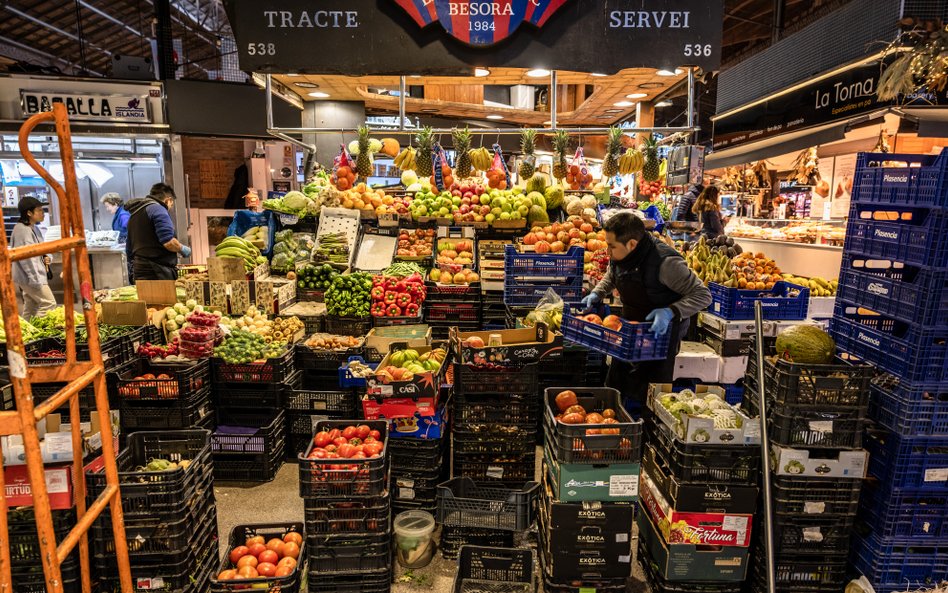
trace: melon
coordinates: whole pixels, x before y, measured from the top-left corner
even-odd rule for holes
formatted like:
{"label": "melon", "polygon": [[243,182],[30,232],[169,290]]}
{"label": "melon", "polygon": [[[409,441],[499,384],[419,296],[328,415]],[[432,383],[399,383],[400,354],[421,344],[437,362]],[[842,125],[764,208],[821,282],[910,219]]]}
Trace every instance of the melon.
{"label": "melon", "polygon": [[541,173],[537,173],[526,182],[526,192],[540,192],[541,194],[547,189],[548,183],[546,177]]}
{"label": "melon", "polygon": [[541,206],[545,210],[547,207],[546,201],[542,193],[538,192],[530,192],[527,196],[531,201],[533,205]]}
{"label": "melon", "polygon": [[563,204],[565,193],[561,186],[549,186],[544,193],[547,204],[547,208],[551,210],[558,208]]}
{"label": "melon", "polygon": [[832,362],[835,356],[836,346],[834,341],[830,335],[822,329],[814,325],[802,324],[788,327],[780,332],[776,338],[776,349],[778,356],[799,364],[828,364]]}
{"label": "melon", "polygon": [[549,217],[545,208],[535,204],[530,207],[527,215],[527,219],[530,224],[540,224],[549,223]]}

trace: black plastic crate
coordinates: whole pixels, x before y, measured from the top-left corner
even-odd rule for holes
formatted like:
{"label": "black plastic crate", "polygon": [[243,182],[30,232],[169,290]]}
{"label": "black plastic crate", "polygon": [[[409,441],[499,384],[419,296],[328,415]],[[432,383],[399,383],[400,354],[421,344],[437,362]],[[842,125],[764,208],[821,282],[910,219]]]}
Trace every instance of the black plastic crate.
{"label": "black plastic crate", "polygon": [[537,430],[535,426],[528,428],[513,426],[482,424],[464,425],[465,430],[459,425],[453,430],[452,439],[452,448],[455,453],[466,454],[518,454],[534,450],[537,442]]}
{"label": "black plastic crate", "polygon": [[[816,593],[829,593],[842,590],[847,582],[847,567],[846,556],[833,555],[829,556],[820,553],[798,554],[787,553],[774,558],[774,570],[776,590],[780,593],[811,592]],[[756,585],[763,585],[763,591],[767,591],[764,560],[759,548],[755,553],[756,557],[753,563],[752,574],[747,580]]]}
{"label": "black plastic crate", "polygon": [[870,388],[870,400],[869,415],[875,422],[896,433],[905,436],[939,436],[948,435],[948,385],[942,385],[931,389],[914,387],[910,385],[903,385],[897,378],[887,374],[882,374],[874,379]]}
{"label": "black plastic crate", "polygon": [[[42,551],[37,530],[36,521],[32,507],[11,508],[8,512],[8,538],[11,563],[15,571],[29,566],[42,564]],[[57,541],[61,541],[69,532],[76,523],[75,510],[52,510],[53,528]]]}
{"label": "black plastic crate", "polygon": [[433,470],[440,468],[444,454],[447,450],[448,436],[437,439],[392,438],[387,445],[389,459],[393,469],[413,469]]}
{"label": "black plastic crate", "polygon": [[322,414],[329,414],[343,418],[355,418],[357,403],[355,393],[350,390],[333,390],[323,391],[298,388],[294,388],[287,393],[286,410],[297,413]]}
{"label": "black plastic crate", "polygon": [[[132,361],[122,369],[118,377],[117,386],[119,397],[128,400],[172,400],[184,398],[210,385],[210,368],[209,361],[204,359],[190,363],[162,364],[139,358]],[[135,378],[150,374],[156,378],[142,379]],[[156,377],[163,375],[169,377],[163,380]]]}
{"label": "black plastic crate", "polygon": [[298,593],[300,589],[301,577],[305,561],[305,546],[301,546],[297,567],[291,574],[281,577],[261,577],[253,579],[242,579],[238,581],[218,581],[216,577],[219,572],[229,568],[235,568],[229,560],[228,555],[229,551],[236,547],[244,544],[249,537],[263,536],[265,541],[274,538],[282,539],[287,533],[296,532],[303,538],[304,532],[302,523],[283,523],[273,524],[238,525],[232,529],[225,553],[221,558],[218,570],[210,575],[210,593],[229,593],[250,588],[268,593]]}
{"label": "black plastic crate", "polygon": [[736,446],[732,445],[699,445],[682,443],[667,432],[663,424],[651,432],[657,437],[646,446],[679,481],[740,484],[753,486],[757,484],[761,464],[760,449],[759,445]]}
{"label": "black plastic crate", "polygon": [[425,323],[445,323],[454,324],[458,323],[479,324],[481,318],[480,311],[480,307],[478,303],[455,303],[447,304],[426,302],[425,315]]}
{"label": "black plastic crate", "polygon": [[263,361],[240,364],[229,364],[218,358],[212,359],[215,383],[281,383],[287,380],[294,370],[294,363],[293,348],[288,348],[281,356]]}
{"label": "black plastic crate", "polygon": [[284,382],[270,383],[236,383],[216,382],[213,388],[215,406],[219,409],[247,410],[274,409],[285,407],[290,392],[299,388],[302,382],[302,371],[294,371]]}
{"label": "black plastic crate", "polygon": [[368,498],[355,498],[345,501],[322,501],[318,499],[308,499],[305,503],[305,526],[307,535],[354,533],[388,533],[391,523],[391,506],[389,496]]}
{"label": "black plastic crate", "polygon": [[310,575],[366,572],[391,568],[392,558],[391,532],[384,533],[350,534],[307,534],[306,547],[309,562]]}
{"label": "black plastic crate", "polygon": [[948,543],[941,540],[930,541],[911,539],[883,539],[871,534],[858,533],[853,537],[851,559],[853,567],[874,585],[904,585],[898,590],[909,590],[934,588],[940,582],[948,579]]}
{"label": "black plastic crate", "polygon": [[511,396],[500,399],[490,396],[464,395],[458,394],[454,396],[452,416],[455,426],[459,427],[472,424],[493,423],[501,423],[511,426],[524,426],[535,427],[540,416],[539,398],[535,395]]}
{"label": "black plastic crate", "polygon": [[297,369],[322,371],[329,372],[336,372],[340,366],[345,364],[351,356],[361,356],[364,350],[361,346],[344,350],[323,350],[310,348],[304,344],[295,344],[295,363]]}
{"label": "black plastic crate", "polygon": [[[630,463],[638,461],[641,456],[643,420],[633,420],[623,406],[619,392],[610,388],[580,388],[554,387],[545,389],[545,427],[548,446],[552,449],[557,461],[566,464]],[[604,411],[609,408],[614,412],[617,423],[601,424],[565,424],[555,419],[559,412],[556,403],[556,396],[567,389],[576,392],[578,403],[589,413]],[[607,435],[602,431],[610,431]]]}
{"label": "black plastic crate", "polygon": [[442,529],[440,543],[442,554],[445,559],[454,560],[458,558],[462,546],[477,546],[495,548],[512,548],[514,543],[514,532],[504,530],[464,527],[445,525]]}
{"label": "black plastic crate", "polygon": [[455,578],[453,593],[534,593],[536,586],[534,574],[534,558],[532,550],[473,546],[466,545],[459,548],[458,571]]}
{"label": "black plastic crate", "polygon": [[340,388],[338,369],[331,373],[325,371],[305,370],[300,371],[302,375],[301,390],[318,391],[338,391]]}
{"label": "black plastic crate", "polygon": [[820,518],[777,515],[773,523],[774,545],[775,553],[779,556],[789,553],[805,553],[844,554],[848,553],[855,517],[851,516]]}
{"label": "black plastic crate", "polygon": [[120,421],[123,433],[128,433],[140,430],[173,429],[177,430],[192,428],[202,423],[208,418],[213,418],[214,412],[211,406],[211,388],[207,387],[199,391],[193,392],[185,398],[165,401],[139,400],[122,401],[120,408]]}
{"label": "black plastic crate", "polygon": [[437,486],[447,478],[448,470],[447,464],[429,470],[428,468],[407,470],[403,469],[397,471],[393,468],[391,477],[392,495],[393,501],[407,502],[421,500],[428,500],[435,501],[437,496]]}
{"label": "black plastic crate", "polygon": [[425,304],[461,304],[470,303],[480,306],[482,301],[481,296],[481,286],[479,282],[461,285],[435,283],[427,280],[425,284],[427,294]]}
{"label": "black plastic crate", "polygon": [[358,337],[365,336],[372,327],[372,317],[359,318],[355,318],[332,316],[325,316],[325,328],[326,332],[331,334]]}
{"label": "black plastic crate", "polygon": [[[315,445],[310,445],[304,454],[299,456],[299,472],[300,496],[305,499],[316,498],[370,497],[383,495],[388,486],[388,469],[387,450],[388,440],[388,421],[365,421],[364,424],[381,433],[381,440],[385,445],[379,457],[372,459],[321,459],[308,457]],[[317,423],[317,432],[324,430],[341,429],[356,422],[348,420],[325,420]]]}
{"label": "black plastic crate", "polygon": [[533,524],[539,487],[538,482],[528,481],[519,488],[502,487],[492,483],[478,483],[469,478],[459,477],[438,485],[438,507],[437,522],[443,525],[524,531]]}
{"label": "black plastic crate", "polygon": [[510,484],[521,484],[535,478],[536,468],[536,454],[534,449],[528,454],[516,455],[453,454],[453,475],[459,477],[468,477],[478,481],[498,481]]}
{"label": "black plastic crate", "polygon": [[284,449],[285,445],[281,443],[282,446],[275,447],[269,457],[262,454],[240,455],[233,455],[222,458],[215,456],[214,463],[214,477],[216,482],[256,483],[265,483],[273,480],[283,463],[285,453]]}
{"label": "black plastic crate", "polygon": [[259,414],[239,413],[223,410],[217,410],[217,428],[210,437],[211,450],[216,460],[231,455],[260,455],[269,456],[279,447],[281,451],[286,432],[284,411],[269,411]]}
{"label": "black plastic crate", "polygon": [[[863,415],[864,411],[850,410],[833,411],[803,408],[793,411],[780,407],[774,409],[768,408],[768,435],[773,443],[787,447],[833,449],[857,449],[862,446],[863,432],[868,423]],[[759,417],[759,396],[752,390],[746,390],[747,411],[751,417]]]}
{"label": "black plastic crate", "polygon": [[[140,432],[129,434],[126,447],[117,457],[123,514],[127,517],[148,516],[157,513],[173,514],[182,512],[190,503],[199,485],[212,469],[209,430],[192,429],[178,431]],[[103,469],[86,470],[87,499],[92,502],[106,489],[106,477]],[[136,469],[147,464],[154,458],[164,458],[173,461],[190,460],[188,467],[167,471],[142,472]]]}
{"label": "black plastic crate", "polygon": [[[874,369],[867,365],[854,364],[837,357],[834,363],[825,365],[795,364],[782,359],[765,358],[764,371],[768,400],[779,406],[789,406],[794,409],[824,407],[839,410],[849,408],[866,409],[869,399],[869,383],[875,373]],[[759,393],[758,383],[757,357],[752,355],[749,359],[745,382],[745,386]]]}
{"label": "black plastic crate", "polygon": [[388,593],[391,588],[392,575],[390,567],[379,571],[364,572],[356,574],[343,573],[339,574],[332,574],[310,571],[308,578],[308,593]]}
{"label": "black plastic crate", "polygon": [[[18,593],[47,593],[46,579],[42,563],[38,560],[29,566],[18,566],[14,565],[11,569],[12,585],[11,591]],[[82,590],[80,578],[81,572],[78,554],[74,551],[60,567],[61,583],[63,593],[78,593]]]}
{"label": "black plastic crate", "polygon": [[468,394],[535,395],[538,389],[537,384],[538,377],[536,364],[530,364],[519,367],[492,367],[454,364],[455,393]]}
{"label": "black plastic crate", "polygon": [[794,477],[772,474],[772,488],[773,512],[779,515],[795,515],[803,517],[852,516],[857,510],[863,481],[859,479]]}

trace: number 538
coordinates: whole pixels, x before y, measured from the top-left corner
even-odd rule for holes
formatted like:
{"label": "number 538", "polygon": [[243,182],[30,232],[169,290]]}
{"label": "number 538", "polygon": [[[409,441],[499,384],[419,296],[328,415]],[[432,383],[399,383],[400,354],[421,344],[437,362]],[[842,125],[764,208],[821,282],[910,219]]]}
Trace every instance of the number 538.
{"label": "number 538", "polygon": [[276,53],[275,43],[249,43],[247,49],[248,55],[274,56]]}

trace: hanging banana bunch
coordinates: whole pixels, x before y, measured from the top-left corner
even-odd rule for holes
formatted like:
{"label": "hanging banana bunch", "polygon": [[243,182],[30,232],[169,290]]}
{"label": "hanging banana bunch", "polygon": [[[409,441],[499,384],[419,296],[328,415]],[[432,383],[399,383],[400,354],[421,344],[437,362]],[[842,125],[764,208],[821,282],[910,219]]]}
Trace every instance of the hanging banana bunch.
{"label": "hanging banana bunch", "polygon": [[638,149],[630,148],[619,158],[619,170],[620,174],[625,175],[636,173],[642,170],[644,163],[644,155]]}
{"label": "hanging banana bunch", "polygon": [[412,146],[404,149],[395,157],[394,162],[395,166],[401,171],[414,170],[416,169],[416,151]]}
{"label": "hanging banana bunch", "polygon": [[483,172],[491,169],[493,161],[493,157],[488,149],[484,147],[470,150],[470,160],[475,170]]}

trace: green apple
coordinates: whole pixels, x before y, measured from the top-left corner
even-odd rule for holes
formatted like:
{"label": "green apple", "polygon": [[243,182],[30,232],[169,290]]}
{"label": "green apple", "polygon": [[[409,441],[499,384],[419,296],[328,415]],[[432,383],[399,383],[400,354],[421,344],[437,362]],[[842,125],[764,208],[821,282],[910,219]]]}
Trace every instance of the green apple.
{"label": "green apple", "polygon": [[492,213],[488,213],[485,217],[484,216],[485,220],[488,224],[493,224],[493,222],[497,219],[496,215]]}

